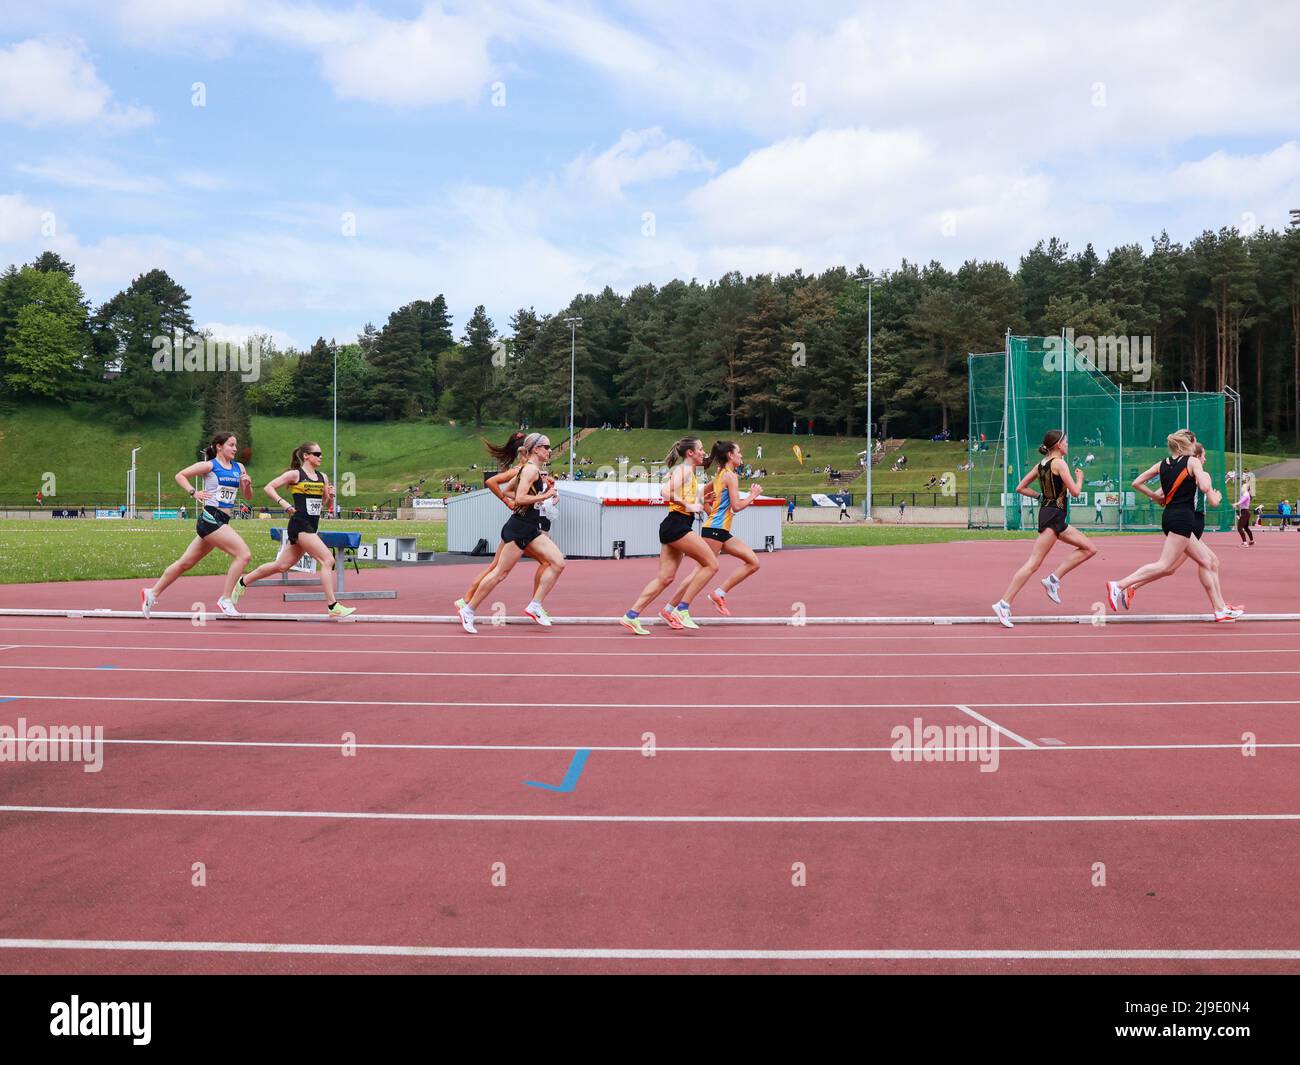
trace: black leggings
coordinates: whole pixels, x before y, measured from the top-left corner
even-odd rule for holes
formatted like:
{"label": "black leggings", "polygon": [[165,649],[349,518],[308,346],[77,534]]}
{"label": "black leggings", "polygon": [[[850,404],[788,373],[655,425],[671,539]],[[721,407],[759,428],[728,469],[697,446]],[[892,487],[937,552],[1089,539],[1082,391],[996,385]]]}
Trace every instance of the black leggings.
{"label": "black leggings", "polygon": [[1253,532],[1250,525],[1251,519],[1251,512],[1245,508],[1239,511],[1238,523],[1236,527],[1243,543],[1247,541],[1247,537],[1253,544]]}

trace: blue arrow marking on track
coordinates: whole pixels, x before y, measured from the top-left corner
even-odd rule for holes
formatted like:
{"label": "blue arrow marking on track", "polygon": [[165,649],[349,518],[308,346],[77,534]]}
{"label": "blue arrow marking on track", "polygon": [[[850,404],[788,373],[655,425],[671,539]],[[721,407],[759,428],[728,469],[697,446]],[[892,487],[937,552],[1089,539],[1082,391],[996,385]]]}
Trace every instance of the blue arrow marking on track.
{"label": "blue arrow marking on track", "polygon": [[525,781],[525,785],[563,793],[568,793],[574,791],[590,754],[590,749],[579,749],[574,755],[568,770],[561,784],[556,785],[533,781]]}

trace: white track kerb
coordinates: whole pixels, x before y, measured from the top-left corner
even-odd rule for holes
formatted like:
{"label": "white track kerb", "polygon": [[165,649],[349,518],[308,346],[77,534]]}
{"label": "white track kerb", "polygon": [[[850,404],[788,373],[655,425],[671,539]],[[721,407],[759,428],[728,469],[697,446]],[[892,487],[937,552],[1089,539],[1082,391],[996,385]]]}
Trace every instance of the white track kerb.
{"label": "white track kerb", "polygon": [[[941,625],[999,625],[998,619],[991,614],[975,616],[891,616],[859,617],[841,616],[696,618],[700,626],[782,626],[798,628],[808,626]],[[307,622],[338,624],[382,623],[429,624],[459,624],[459,618],[453,615],[388,614],[356,614],[340,621],[322,613],[303,614],[283,613],[242,613],[239,618],[227,618],[216,611],[207,615],[208,621],[238,624],[242,621]],[[1212,614],[1116,615],[1048,615],[1015,617],[1016,624],[1076,624],[1100,627],[1117,624],[1205,623],[1214,621]],[[0,608],[0,616],[128,619],[141,620],[140,612],[105,609],[30,609]],[[552,616],[553,625],[614,626],[619,617]],[[1260,613],[1240,618],[1235,623],[1300,621],[1300,613]],[[527,616],[481,617],[477,620],[486,625],[537,625],[534,620]],[[193,620],[193,612],[167,612],[154,610],[153,619]],[[667,624],[657,617],[641,617],[645,625]]]}

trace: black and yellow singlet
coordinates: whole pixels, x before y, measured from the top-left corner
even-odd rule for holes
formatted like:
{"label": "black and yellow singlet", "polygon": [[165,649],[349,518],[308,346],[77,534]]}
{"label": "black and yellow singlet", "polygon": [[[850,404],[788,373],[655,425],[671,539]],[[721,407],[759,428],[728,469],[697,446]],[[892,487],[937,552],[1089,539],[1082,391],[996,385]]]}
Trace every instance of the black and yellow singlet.
{"label": "black and yellow singlet", "polygon": [[299,468],[299,480],[291,487],[292,499],[295,508],[294,519],[306,526],[314,533],[317,529],[322,511],[326,485],[326,480],[323,475],[314,479],[309,476],[305,468]]}
{"label": "black and yellow singlet", "polygon": [[1053,457],[1049,456],[1038,463],[1038,479],[1041,496],[1040,506],[1054,506],[1063,511],[1068,509],[1068,497],[1066,487],[1062,478],[1052,469]]}

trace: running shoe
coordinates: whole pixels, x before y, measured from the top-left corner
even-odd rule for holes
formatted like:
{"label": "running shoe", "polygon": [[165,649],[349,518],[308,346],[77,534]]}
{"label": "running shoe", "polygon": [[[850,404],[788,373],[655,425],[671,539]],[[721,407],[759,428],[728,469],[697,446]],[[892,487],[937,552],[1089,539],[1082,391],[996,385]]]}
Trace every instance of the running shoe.
{"label": "running shoe", "polygon": [[463,628],[467,633],[476,634],[477,631],[474,624],[475,616],[471,607],[465,605],[458,610],[461,623]]}
{"label": "running shoe", "polygon": [[1050,576],[1041,581],[1050,600],[1057,604],[1061,603],[1059,592],[1060,582],[1052,576]]}
{"label": "running shoe", "polygon": [[228,598],[218,598],[217,605],[222,614],[228,617],[236,618],[243,616],[236,609],[232,601]]}
{"label": "running shoe", "polygon": [[1124,594],[1115,581],[1107,581],[1107,597],[1112,611],[1118,611],[1120,608],[1120,601],[1124,598]]}
{"label": "running shoe", "polygon": [[1245,606],[1228,604],[1228,611],[1234,618],[1243,616],[1245,613]]}
{"label": "running shoe", "polygon": [[1136,587],[1130,587],[1123,590],[1122,603],[1125,610],[1129,609],[1136,595]]}
{"label": "running shoe", "polygon": [[355,613],[355,609],[336,602],[328,611],[329,616],[337,618],[345,618]]}
{"label": "running shoe", "polygon": [[731,616],[731,612],[727,606],[725,597],[719,596],[715,593],[710,593],[708,599],[723,616]]}
{"label": "running shoe", "polygon": [[623,626],[637,635],[648,635],[651,633],[642,624],[640,618],[630,618],[625,615],[619,618],[619,623]]}
{"label": "running shoe", "polygon": [[141,594],[141,611],[145,619],[150,619],[152,609],[156,601],[156,594],[150,589],[142,589]]}
{"label": "running shoe", "polygon": [[1222,611],[1215,611],[1214,620],[1217,623],[1234,622],[1237,618],[1229,609]]}
{"label": "running shoe", "polygon": [[679,609],[674,612],[683,627],[689,629],[699,629],[700,627],[698,623],[694,621],[690,614],[689,609]]}
{"label": "running shoe", "polygon": [[455,607],[458,611],[463,608],[467,605],[466,601],[463,597],[457,599],[454,604]]}
{"label": "running shoe", "polygon": [[660,612],[660,617],[673,629],[681,630],[685,627],[674,609],[666,605]]}
{"label": "running shoe", "polygon": [[525,613],[543,627],[550,627],[552,624],[552,620],[541,604],[537,604],[535,607],[531,605],[525,608]]}
{"label": "running shoe", "polygon": [[236,582],[231,595],[230,600],[233,604],[237,604],[247,588],[243,585],[242,580]]}
{"label": "running shoe", "polygon": [[1011,606],[1003,601],[1000,601],[992,605],[993,612],[1003,626],[1007,628],[1015,628],[1011,618]]}

